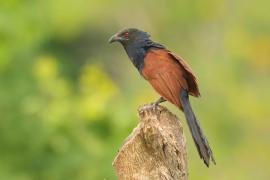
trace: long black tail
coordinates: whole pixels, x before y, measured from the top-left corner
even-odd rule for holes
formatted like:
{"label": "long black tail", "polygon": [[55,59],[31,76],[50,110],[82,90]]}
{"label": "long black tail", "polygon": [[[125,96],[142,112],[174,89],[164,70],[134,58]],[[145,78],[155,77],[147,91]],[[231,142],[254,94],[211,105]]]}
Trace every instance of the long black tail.
{"label": "long black tail", "polygon": [[212,151],[208,142],[206,138],[203,133],[202,129],[200,127],[198,120],[197,120],[193,111],[190,104],[189,99],[188,93],[186,90],[182,90],[181,94],[180,95],[180,99],[184,112],[187,122],[197,149],[200,156],[200,158],[202,158],[207,167],[209,167],[210,159],[211,159],[214,164],[216,164],[215,160],[213,156]]}

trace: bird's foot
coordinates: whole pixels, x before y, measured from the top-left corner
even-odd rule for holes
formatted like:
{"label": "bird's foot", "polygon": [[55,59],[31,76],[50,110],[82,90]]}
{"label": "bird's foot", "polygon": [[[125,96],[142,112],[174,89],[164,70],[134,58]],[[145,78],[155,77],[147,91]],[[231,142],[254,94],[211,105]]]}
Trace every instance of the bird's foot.
{"label": "bird's foot", "polygon": [[149,106],[151,107],[148,107],[155,111],[157,108],[159,104],[160,103],[155,102],[152,102],[152,104],[151,102]]}
{"label": "bird's foot", "polygon": [[163,97],[159,98],[158,100],[151,103],[145,105],[139,108],[139,112],[140,114],[145,111],[150,112],[150,111],[154,112],[158,110],[158,108],[159,104],[166,101]]}
{"label": "bird's foot", "polygon": [[162,97],[159,98],[159,99],[149,104],[147,107],[153,109],[151,110],[156,110],[160,103],[167,101]]}
{"label": "bird's foot", "polygon": [[142,108],[141,106],[141,110],[148,110],[152,111],[157,109],[158,105],[159,104],[157,104],[153,102],[154,103],[145,104]]}
{"label": "bird's foot", "polygon": [[159,99],[152,103],[151,103],[154,107],[155,108],[161,103],[167,101],[162,97],[159,98]]}

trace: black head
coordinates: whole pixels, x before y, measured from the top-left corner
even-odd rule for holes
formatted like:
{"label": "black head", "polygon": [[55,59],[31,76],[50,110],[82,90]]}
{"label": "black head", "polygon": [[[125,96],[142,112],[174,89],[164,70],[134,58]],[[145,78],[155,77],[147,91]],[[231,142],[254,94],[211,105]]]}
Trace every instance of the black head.
{"label": "black head", "polygon": [[149,39],[150,35],[148,33],[135,28],[126,28],[122,30],[121,30],[114,35],[109,39],[109,43],[118,42],[119,42],[124,45],[126,45],[136,43],[142,42]]}
{"label": "black head", "polygon": [[120,42],[123,46],[130,59],[139,71],[141,70],[144,64],[144,57],[146,52],[151,48],[164,48],[162,49],[166,48],[160,44],[156,43],[149,39],[150,35],[146,32],[139,30],[135,28],[127,28],[118,32],[109,39],[109,43],[118,42]]}

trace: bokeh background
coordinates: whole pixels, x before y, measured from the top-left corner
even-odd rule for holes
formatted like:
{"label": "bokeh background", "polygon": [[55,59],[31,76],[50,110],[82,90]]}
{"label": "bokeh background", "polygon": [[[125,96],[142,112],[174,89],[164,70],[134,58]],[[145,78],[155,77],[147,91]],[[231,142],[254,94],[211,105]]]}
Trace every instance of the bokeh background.
{"label": "bokeh background", "polygon": [[244,180],[251,179],[266,180],[270,179],[270,47],[270,2],[266,0],[251,1],[239,0],[203,0],[154,0],[144,1],[60,0],[2,0],[0,4],[0,180],[89,180],[117,179],[111,165],[114,156],[123,140],[132,130],[138,122],[136,110],[139,105],[152,101],[158,97],[154,91],[143,79],[129,61],[122,47],[118,44],[108,45],[107,41],[110,36],[123,27],[136,27],[149,32],[154,40],[160,42],[173,51],[178,53],[188,61],[198,78],[202,96],[200,99],[191,98],[194,109],[211,144],[218,164],[207,169],[199,158],[189,133],[182,113],[168,103],[164,104],[182,119],[188,139],[189,179],[212,180]]}

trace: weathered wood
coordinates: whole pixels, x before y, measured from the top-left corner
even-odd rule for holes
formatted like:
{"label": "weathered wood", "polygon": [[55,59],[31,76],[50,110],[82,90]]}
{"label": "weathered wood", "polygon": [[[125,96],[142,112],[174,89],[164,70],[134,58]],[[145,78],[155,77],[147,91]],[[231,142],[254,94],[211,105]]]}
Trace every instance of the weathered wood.
{"label": "weathered wood", "polygon": [[183,128],[177,117],[162,106],[158,106],[156,109],[150,108],[150,105],[145,105],[138,109],[140,121],[136,128],[134,128],[133,132],[128,136],[119,150],[113,162],[113,166],[119,180],[187,180],[188,176],[187,167],[186,139],[183,132]]}

